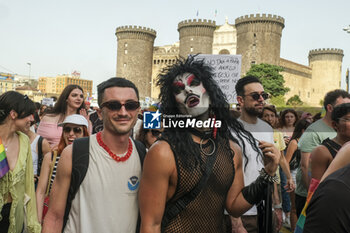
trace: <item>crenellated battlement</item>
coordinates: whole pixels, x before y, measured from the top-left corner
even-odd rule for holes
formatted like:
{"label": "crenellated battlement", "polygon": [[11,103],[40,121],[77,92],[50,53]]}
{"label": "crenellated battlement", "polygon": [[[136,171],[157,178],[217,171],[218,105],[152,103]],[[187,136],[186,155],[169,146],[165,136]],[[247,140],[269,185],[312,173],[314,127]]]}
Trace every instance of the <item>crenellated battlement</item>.
{"label": "crenellated battlement", "polygon": [[243,16],[240,17],[235,19],[235,25],[246,23],[258,22],[273,23],[277,23],[282,25],[282,27],[284,27],[285,19],[282,17],[277,15],[267,14],[252,14]]}
{"label": "crenellated battlement", "polygon": [[189,27],[204,26],[216,28],[216,21],[212,20],[202,19],[187,19],[189,20],[184,20],[179,23],[178,26],[178,30],[183,27]]}
{"label": "crenellated battlement", "polygon": [[142,33],[147,34],[151,36],[156,37],[156,31],[153,29],[146,27],[139,26],[133,25],[128,25],[126,26],[117,27],[116,30],[116,36],[119,33],[126,33],[124,32],[131,33]]}
{"label": "crenellated battlement", "polygon": [[332,48],[321,48],[317,49],[314,49],[309,51],[309,58],[310,56],[321,55],[326,55],[324,54],[331,55],[337,55],[344,56],[343,50],[342,49]]}

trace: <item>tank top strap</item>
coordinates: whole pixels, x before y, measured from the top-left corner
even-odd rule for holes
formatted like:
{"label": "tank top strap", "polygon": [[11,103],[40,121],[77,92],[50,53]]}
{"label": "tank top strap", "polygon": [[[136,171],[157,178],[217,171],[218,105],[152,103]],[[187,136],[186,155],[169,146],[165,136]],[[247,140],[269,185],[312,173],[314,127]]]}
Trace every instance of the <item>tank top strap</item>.
{"label": "tank top strap", "polygon": [[328,150],[332,156],[334,158],[341,147],[342,146],[332,140],[328,138],[324,140],[321,144],[325,146]]}

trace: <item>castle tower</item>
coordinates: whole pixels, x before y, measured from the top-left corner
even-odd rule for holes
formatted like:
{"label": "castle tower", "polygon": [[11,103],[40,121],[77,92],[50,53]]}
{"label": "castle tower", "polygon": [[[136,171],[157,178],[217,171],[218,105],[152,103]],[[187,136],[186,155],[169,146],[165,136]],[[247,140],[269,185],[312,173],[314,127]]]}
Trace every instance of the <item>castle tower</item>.
{"label": "castle tower", "polygon": [[249,70],[252,64],[266,63],[275,65],[279,65],[282,30],[284,27],[284,18],[275,15],[257,14],[251,14],[240,17],[235,20],[235,24],[237,32],[237,54],[242,54],[242,67],[241,71],[243,75]]}
{"label": "castle tower", "polygon": [[309,65],[312,70],[312,84],[310,88],[310,94],[312,97],[313,103],[311,104],[319,105],[320,101],[323,100],[326,93],[335,89],[339,89],[341,85],[341,80],[342,60],[344,55],[343,50],[339,49],[331,48],[325,48],[321,49],[310,50],[308,58],[309,60]]}
{"label": "castle tower", "polygon": [[190,54],[195,54],[199,53],[206,54],[212,54],[213,37],[216,26],[215,21],[209,20],[203,19],[205,20],[199,19],[194,19],[192,20],[187,20],[181,21],[178,25],[179,36],[180,40],[180,44],[179,55],[185,58]]}
{"label": "castle tower", "polygon": [[152,29],[138,26],[124,26],[116,28],[116,34],[118,43],[117,50],[117,70],[116,75],[119,77],[123,77],[128,79],[134,83],[138,87],[139,91],[140,98],[143,99],[151,96],[152,68],[153,48],[156,35],[156,31]]}

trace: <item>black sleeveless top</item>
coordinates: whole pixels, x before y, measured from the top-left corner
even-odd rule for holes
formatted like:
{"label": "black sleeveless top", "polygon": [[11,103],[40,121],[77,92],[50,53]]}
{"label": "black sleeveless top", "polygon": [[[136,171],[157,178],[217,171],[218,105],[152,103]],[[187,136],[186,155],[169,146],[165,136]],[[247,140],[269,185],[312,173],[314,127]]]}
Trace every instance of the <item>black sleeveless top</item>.
{"label": "black sleeveless top", "polygon": [[[233,153],[229,146],[229,141],[218,136],[217,143],[217,156],[207,183],[195,199],[187,205],[185,209],[172,219],[167,226],[162,226],[165,232],[177,232],[181,233],[188,232],[202,232],[219,233],[226,232],[224,221],[224,212],[227,193],[233,182],[235,171],[233,161]],[[200,179],[204,172],[199,168],[190,170],[185,168],[180,158],[174,152],[178,176],[176,191],[174,195],[169,202],[176,202],[177,199],[193,189]],[[209,141],[203,146],[203,150],[207,153],[213,152],[213,144]],[[207,160],[207,156],[201,151],[201,157],[205,163]]]}
{"label": "black sleeveless top", "polygon": [[321,144],[325,146],[329,151],[333,158],[334,160],[334,158],[339,150],[340,150],[341,146],[341,145],[338,144],[332,140],[328,138],[326,138]]}

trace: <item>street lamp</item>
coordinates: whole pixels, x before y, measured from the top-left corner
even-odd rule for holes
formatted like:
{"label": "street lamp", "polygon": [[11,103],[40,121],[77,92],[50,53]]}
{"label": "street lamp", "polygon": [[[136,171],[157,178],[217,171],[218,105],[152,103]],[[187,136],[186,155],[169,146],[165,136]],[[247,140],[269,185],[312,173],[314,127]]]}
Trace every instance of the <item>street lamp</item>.
{"label": "street lamp", "polygon": [[29,62],[27,62],[27,64],[29,67],[29,78],[30,80],[31,72],[31,63]]}
{"label": "street lamp", "polygon": [[[346,72],[346,89],[348,93],[349,91],[349,67]],[[344,28],[342,29],[348,33],[350,33],[350,25]]]}

